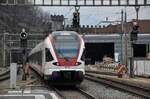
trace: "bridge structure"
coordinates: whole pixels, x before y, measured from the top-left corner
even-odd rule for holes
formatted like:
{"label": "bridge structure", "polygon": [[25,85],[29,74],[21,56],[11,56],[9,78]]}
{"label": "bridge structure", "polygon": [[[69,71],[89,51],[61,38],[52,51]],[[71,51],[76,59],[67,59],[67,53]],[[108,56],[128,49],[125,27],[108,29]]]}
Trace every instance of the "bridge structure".
{"label": "bridge structure", "polygon": [[10,5],[25,6],[91,6],[95,7],[94,6],[98,7],[105,6],[111,6],[109,7],[114,6],[150,6],[150,0],[1,0],[0,3],[1,7],[2,5],[5,6]]}

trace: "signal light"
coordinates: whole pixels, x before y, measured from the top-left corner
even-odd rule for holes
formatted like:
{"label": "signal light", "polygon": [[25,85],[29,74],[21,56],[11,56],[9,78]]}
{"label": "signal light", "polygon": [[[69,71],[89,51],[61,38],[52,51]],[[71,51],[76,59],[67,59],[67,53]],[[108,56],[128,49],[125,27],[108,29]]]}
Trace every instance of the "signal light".
{"label": "signal light", "polygon": [[75,16],[79,17],[80,15],[80,13],[74,13],[74,17]]}
{"label": "signal light", "polygon": [[20,37],[22,39],[27,39],[27,33],[25,32],[21,32]]}
{"label": "signal light", "polygon": [[75,12],[74,14],[73,12],[73,27],[78,28],[76,27],[80,27],[80,13],[79,12]]}
{"label": "signal light", "polygon": [[24,48],[28,47],[27,46],[27,39],[28,35],[24,30],[22,33],[21,31],[20,38],[21,43],[20,41],[21,44],[21,47]]}
{"label": "signal light", "polygon": [[139,29],[138,31],[139,25],[138,26],[137,24],[133,26],[131,34],[131,41],[134,41],[138,39],[138,37]]}

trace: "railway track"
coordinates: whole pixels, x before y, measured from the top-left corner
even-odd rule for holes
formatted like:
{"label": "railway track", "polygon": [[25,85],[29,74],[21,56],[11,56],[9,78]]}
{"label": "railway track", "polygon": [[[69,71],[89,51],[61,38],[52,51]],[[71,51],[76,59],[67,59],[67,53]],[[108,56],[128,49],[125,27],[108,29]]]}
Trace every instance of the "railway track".
{"label": "railway track", "polygon": [[118,82],[113,80],[104,78],[97,76],[96,76],[93,74],[91,74],[87,73],[85,77],[85,79],[89,80],[102,84],[112,87],[116,89],[117,89],[130,93],[140,96],[145,97],[143,98],[148,98],[149,99],[150,97],[150,89],[141,87],[139,86],[130,85],[125,83]]}
{"label": "railway track", "polygon": [[46,80],[46,82],[42,79],[44,78],[41,78],[39,74],[38,74],[33,70],[31,68],[31,72],[34,77],[38,79],[39,79],[39,83],[42,83],[42,86],[46,88],[51,91],[54,91],[60,98],[65,99],[98,99],[89,93],[75,86],[57,86],[49,85],[49,84]]}
{"label": "railway track", "polygon": [[58,95],[63,99],[98,99],[89,93],[77,87],[71,87],[73,88],[66,87],[68,88],[63,88],[53,87],[53,88]]}

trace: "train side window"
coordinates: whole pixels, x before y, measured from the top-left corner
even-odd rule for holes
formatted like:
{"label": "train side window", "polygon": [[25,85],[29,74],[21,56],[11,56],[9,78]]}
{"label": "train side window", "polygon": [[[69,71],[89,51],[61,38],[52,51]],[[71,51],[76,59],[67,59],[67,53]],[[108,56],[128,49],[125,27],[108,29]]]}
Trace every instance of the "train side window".
{"label": "train side window", "polygon": [[38,64],[38,65],[42,66],[42,51],[38,51],[40,52],[37,52],[37,58],[36,56]]}
{"label": "train side window", "polygon": [[86,50],[84,48],[81,58],[82,61],[85,61]]}
{"label": "train side window", "polygon": [[46,62],[54,60],[53,59],[53,58],[50,52],[50,49],[49,48],[45,48],[45,50]]}

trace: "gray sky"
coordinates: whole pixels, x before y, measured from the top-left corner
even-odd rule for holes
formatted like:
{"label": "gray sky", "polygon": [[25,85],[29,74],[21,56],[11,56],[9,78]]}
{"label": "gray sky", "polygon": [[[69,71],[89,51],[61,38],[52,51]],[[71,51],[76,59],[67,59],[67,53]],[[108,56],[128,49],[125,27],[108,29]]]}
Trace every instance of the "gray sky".
{"label": "gray sky", "polygon": [[[121,16],[121,10],[123,10],[125,11],[126,8],[127,13],[127,17],[128,21],[129,21],[136,18],[135,9],[134,7],[126,7],[128,8],[122,7],[81,7],[79,11],[80,13],[80,24],[83,25],[97,25],[102,21],[104,21],[108,16],[108,20],[113,21],[120,20]],[[43,10],[49,13],[50,14],[55,15],[53,14],[58,15],[64,15],[66,19],[66,23],[71,23],[71,22],[73,15],[72,15],[75,10],[75,8],[73,7],[43,7]],[[150,7],[141,7],[139,11],[139,19],[150,19]],[[101,23],[100,25],[106,25]]]}

